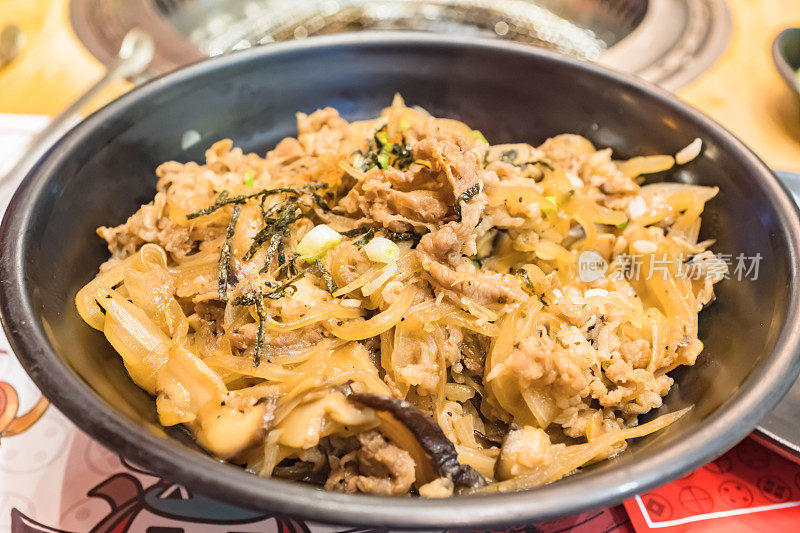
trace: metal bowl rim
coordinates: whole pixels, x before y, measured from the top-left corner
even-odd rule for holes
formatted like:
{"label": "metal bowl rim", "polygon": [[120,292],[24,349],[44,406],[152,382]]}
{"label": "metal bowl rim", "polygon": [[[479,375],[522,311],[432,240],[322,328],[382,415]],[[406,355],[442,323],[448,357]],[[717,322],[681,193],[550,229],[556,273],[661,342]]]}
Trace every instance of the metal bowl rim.
{"label": "metal bowl rim", "polygon": [[788,87],[800,98],[800,80],[797,73],[793,68],[784,54],[782,48],[783,42],[791,35],[800,33],[800,28],[795,27],[791,27],[785,29],[778,34],[773,41],[771,50],[773,61],[777,70]]}

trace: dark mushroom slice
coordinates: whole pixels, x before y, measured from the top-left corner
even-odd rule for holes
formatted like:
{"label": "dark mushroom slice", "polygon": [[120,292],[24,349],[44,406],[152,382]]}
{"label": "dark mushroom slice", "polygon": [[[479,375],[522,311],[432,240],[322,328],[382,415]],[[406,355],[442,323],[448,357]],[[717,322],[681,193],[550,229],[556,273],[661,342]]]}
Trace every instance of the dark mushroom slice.
{"label": "dark mushroom slice", "polygon": [[389,413],[411,432],[429,460],[436,476],[450,478],[455,488],[471,488],[483,486],[487,483],[482,475],[470,466],[461,464],[458,460],[456,448],[436,423],[408,402],[379,394],[369,393],[353,393],[348,398],[353,402],[376,410]]}

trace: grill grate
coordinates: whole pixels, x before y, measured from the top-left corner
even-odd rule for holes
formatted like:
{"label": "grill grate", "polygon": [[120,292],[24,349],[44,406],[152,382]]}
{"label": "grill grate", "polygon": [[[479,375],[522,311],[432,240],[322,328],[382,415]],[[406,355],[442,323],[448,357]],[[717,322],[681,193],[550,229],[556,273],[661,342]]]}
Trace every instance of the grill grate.
{"label": "grill grate", "polygon": [[[228,49],[316,35],[365,30],[395,30],[410,29],[443,33],[473,34],[514,40],[556,50],[581,59],[597,60],[609,44],[588,27],[582,27],[538,4],[525,0],[337,0],[325,2],[301,0],[284,7],[272,9],[229,26],[221,33],[200,35],[197,43],[205,53],[212,55]],[[611,44],[616,41],[614,34],[606,30],[607,37]],[[618,33],[625,33],[633,27],[618,28]]]}
{"label": "grill grate", "polygon": [[164,71],[208,56],[267,43],[316,35],[354,31],[411,29],[441,33],[455,33],[512,40],[558,51],[580,59],[596,60],[619,69],[639,74],[666,87],[676,88],[697,76],[715,60],[724,48],[730,29],[725,0],[291,0],[71,0],[72,23],[77,33],[88,49],[104,62],[112,60],[125,33],[136,26],[150,33],[156,44],[155,71]]}

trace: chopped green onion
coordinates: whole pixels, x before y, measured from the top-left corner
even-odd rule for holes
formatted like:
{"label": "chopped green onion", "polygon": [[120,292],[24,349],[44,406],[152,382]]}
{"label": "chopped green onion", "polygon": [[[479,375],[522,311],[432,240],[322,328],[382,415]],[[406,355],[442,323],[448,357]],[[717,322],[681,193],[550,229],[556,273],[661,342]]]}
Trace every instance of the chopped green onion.
{"label": "chopped green onion", "polygon": [[625,221],[619,224],[616,224],[615,227],[619,229],[623,229],[627,227],[628,223],[628,220]]}
{"label": "chopped green onion", "polygon": [[557,201],[556,201],[555,197],[551,196],[545,196],[543,204],[540,208],[543,213],[549,213],[557,211],[558,207]]}
{"label": "chopped green onion", "polygon": [[488,145],[489,143],[486,138],[482,133],[481,131],[477,130],[472,130],[472,133],[475,138],[478,142],[480,144],[486,144]]}
{"label": "chopped green onion", "polygon": [[375,136],[376,139],[380,144],[382,146],[388,143],[388,134],[385,130],[381,130],[376,133]]}
{"label": "chopped green onion", "polygon": [[251,170],[249,170],[245,175],[244,184],[249,187],[254,187],[254,183],[255,171]]}
{"label": "chopped green onion", "polygon": [[378,163],[381,169],[387,169],[389,166],[389,158],[390,154],[382,152],[377,156]]}
{"label": "chopped green onion", "polygon": [[374,262],[389,263],[396,259],[399,254],[399,246],[387,238],[378,236],[369,241],[364,247],[364,249],[369,259]]}
{"label": "chopped green onion", "polygon": [[318,259],[342,240],[342,235],[325,224],[321,224],[314,227],[304,236],[298,245],[296,251],[303,260],[312,261]]}

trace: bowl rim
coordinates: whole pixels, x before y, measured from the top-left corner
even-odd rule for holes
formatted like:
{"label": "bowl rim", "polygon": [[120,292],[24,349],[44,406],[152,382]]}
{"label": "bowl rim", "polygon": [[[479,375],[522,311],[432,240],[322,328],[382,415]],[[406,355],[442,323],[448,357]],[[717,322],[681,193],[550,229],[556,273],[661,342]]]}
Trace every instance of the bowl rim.
{"label": "bowl rim", "polygon": [[783,30],[774,38],[771,49],[772,58],[776,69],[788,87],[794,92],[796,96],[800,97],[800,79],[797,72],[792,66],[789,60],[784,53],[783,48],[784,42],[793,36],[800,38],[800,27],[788,27]]}
{"label": "bowl rim", "polygon": [[210,495],[246,507],[327,523],[410,529],[437,528],[473,528],[517,524],[533,520],[544,520],[616,503],[676,478],[714,459],[745,437],[788,390],[800,370],[800,289],[800,274],[793,268],[790,273],[788,312],[773,353],[754,371],[704,425],[683,440],[656,454],[620,468],[591,472],[524,492],[444,499],[398,498],[330,493],[311,486],[255,476],[238,467],[222,464],[214,459],[160,438],[120,415],[55,354],[27,296],[23,256],[32,237],[28,223],[35,204],[58,166],[64,161],[87,134],[102,127],[103,122],[159,92],[199,74],[269,56],[334,47],[353,48],[390,45],[398,49],[423,46],[474,50],[542,60],[554,66],[586,73],[626,87],[682,115],[708,132],[708,136],[740,156],[741,162],[768,197],[786,239],[789,264],[797,264],[800,247],[800,213],[783,185],[760,159],[729,131],[665,90],[634,77],[521,44],[504,41],[413,32],[364,32],[309,38],[229,53],[189,65],[154,79],[120,97],[90,115],[57,142],[28,173],[9,204],[0,229],[0,316],[10,345],[28,374],[53,404],[85,432],[111,450],[170,479]]}

